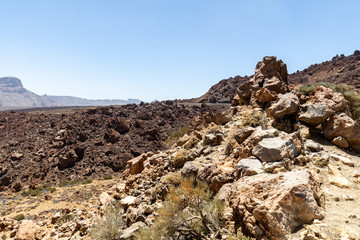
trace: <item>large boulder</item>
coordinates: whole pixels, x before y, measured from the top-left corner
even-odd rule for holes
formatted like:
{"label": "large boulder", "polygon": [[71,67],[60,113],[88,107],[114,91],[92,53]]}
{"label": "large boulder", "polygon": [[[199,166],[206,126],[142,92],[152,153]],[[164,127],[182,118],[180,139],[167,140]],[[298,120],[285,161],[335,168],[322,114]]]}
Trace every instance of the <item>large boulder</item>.
{"label": "large boulder", "polygon": [[332,115],[336,112],[327,106],[325,102],[310,103],[310,102],[301,106],[301,109],[299,114],[297,118],[301,121],[306,123],[311,126],[315,127],[322,123]]}
{"label": "large boulder", "polygon": [[291,93],[284,93],[286,94],[281,94],[278,96],[278,100],[268,109],[267,114],[272,117],[276,119],[280,118],[286,115],[291,115],[297,113],[299,108],[300,103],[298,98],[295,94]]}
{"label": "large boulder", "polygon": [[22,220],[19,225],[15,238],[17,240],[31,240],[40,239],[39,237],[40,227],[34,222],[30,220]]}
{"label": "large boulder", "polygon": [[301,106],[301,110],[298,119],[312,126],[317,126],[322,123],[335,113],[338,112],[347,110],[348,105],[346,100],[341,93],[337,93],[330,89],[322,86],[318,86],[310,97],[310,100]]}
{"label": "large boulder", "polygon": [[260,160],[255,157],[248,157],[250,158],[241,159],[236,165],[235,177],[238,178],[246,176],[250,176],[259,174],[264,172],[262,162],[261,164]]}
{"label": "large boulder", "polygon": [[301,171],[272,174],[261,174],[249,177],[242,178],[231,184],[225,184],[220,190],[218,196],[228,201],[230,206],[237,217],[237,223],[246,231],[258,239],[262,239],[266,236],[269,239],[286,239],[285,235],[289,234],[295,230],[298,226],[311,223],[314,219],[324,219],[317,202],[319,201],[318,194],[318,186],[314,180],[310,172],[306,170]]}
{"label": "large boulder", "polygon": [[329,139],[333,139],[340,136],[346,139],[346,140],[352,148],[357,149],[355,150],[360,150],[360,124],[355,120],[350,117],[344,113],[339,113],[341,114],[336,114],[331,117],[330,118],[330,119],[323,124],[324,133],[325,137]]}
{"label": "large boulder", "polygon": [[127,162],[127,166],[130,171],[130,174],[137,174],[141,172],[144,168],[144,162],[146,159],[146,155],[144,154],[141,155],[132,159]]}
{"label": "large boulder", "polygon": [[252,154],[258,158],[263,162],[270,162],[279,161],[285,158],[288,158],[293,159],[297,154],[297,150],[293,142],[294,141],[284,140],[278,137],[274,137],[272,138],[265,138],[259,142],[257,146],[252,150]]}

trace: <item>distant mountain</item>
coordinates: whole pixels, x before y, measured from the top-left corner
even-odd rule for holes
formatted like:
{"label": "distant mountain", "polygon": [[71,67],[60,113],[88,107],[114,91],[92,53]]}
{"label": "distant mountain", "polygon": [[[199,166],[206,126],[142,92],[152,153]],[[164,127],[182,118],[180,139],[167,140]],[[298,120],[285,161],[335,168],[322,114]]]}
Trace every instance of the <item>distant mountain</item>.
{"label": "distant mountain", "polygon": [[4,110],[24,108],[43,107],[71,106],[95,106],[118,105],[122,105],[132,103],[140,103],[141,101],[137,99],[130,99],[126,100],[114,99],[109,100],[105,99],[97,100],[92,100],[81,98],[69,96],[56,96],[44,95],[40,96],[24,88],[22,84],[20,79],[13,77],[4,77],[0,79],[0,110]]}

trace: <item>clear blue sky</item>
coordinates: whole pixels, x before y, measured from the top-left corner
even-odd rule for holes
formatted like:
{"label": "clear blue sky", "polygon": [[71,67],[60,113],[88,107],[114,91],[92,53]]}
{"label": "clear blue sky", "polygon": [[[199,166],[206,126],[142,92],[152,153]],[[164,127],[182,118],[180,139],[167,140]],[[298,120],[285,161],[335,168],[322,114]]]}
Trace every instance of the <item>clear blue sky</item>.
{"label": "clear blue sky", "polygon": [[138,98],[146,101],[196,97],[202,95],[214,84],[222,79],[237,75],[251,75],[257,62],[265,55],[275,55],[287,63],[289,72],[300,70],[311,64],[329,60],[336,54],[352,54],[354,50],[360,49],[360,1],[304,0],[305,1],[285,0],[244,1],[239,0],[68,0],[0,0],[0,76],[15,76],[21,79],[25,87],[38,94],[67,95],[96,99],[101,98],[114,99]]}

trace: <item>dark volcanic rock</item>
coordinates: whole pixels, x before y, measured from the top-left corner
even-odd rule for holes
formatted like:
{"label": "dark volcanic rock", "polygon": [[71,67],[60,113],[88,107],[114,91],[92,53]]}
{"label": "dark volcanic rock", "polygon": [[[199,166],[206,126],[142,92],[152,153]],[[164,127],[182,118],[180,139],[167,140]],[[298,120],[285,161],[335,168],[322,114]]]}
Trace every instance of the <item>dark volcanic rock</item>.
{"label": "dark volcanic rock", "polygon": [[170,134],[183,127],[189,126],[194,117],[201,115],[202,111],[210,111],[212,107],[202,108],[157,102],[155,103],[138,105],[134,104],[112,107],[102,107],[90,109],[75,109],[20,113],[16,112],[8,113],[0,113],[0,190],[6,186],[10,187],[19,182],[24,186],[39,184],[43,182],[59,182],[65,180],[81,178],[86,175],[95,178],[108,174],[112,175],[123,170],[126,165],[127,161],[145,152],[165,149],[164,143]]}

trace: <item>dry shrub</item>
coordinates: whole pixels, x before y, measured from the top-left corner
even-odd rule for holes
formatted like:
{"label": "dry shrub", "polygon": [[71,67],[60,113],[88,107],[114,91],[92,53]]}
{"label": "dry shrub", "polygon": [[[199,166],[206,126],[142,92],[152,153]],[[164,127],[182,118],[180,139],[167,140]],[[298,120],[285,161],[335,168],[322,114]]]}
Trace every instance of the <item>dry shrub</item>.
{"label": "dry shrub", "polygon": [[123,221],[121,216],[122,214],[122,209],[120,205],[115,203],[111,204],[106,208],[105,213],[103,219],[98,220],[90,229],[89,232],[92,239],[97,240],[115,240],[119,239],[119,233],[125,225]]}
{"label": "dry shrub", "polygon": [[183,178],[178,187],[171,187],[162,208],[157,211],[158,215],[153,226],[141,229],[136,235],[136,239],[141,240],[180,239],[178,240],[193,239],[204,239],[215,238],[219,235],[219,231],[224,225],[221,215],[224,208],[224,203],[216,198],[212,197],[207,185],[201,182],[197,182],[192,178]]}

